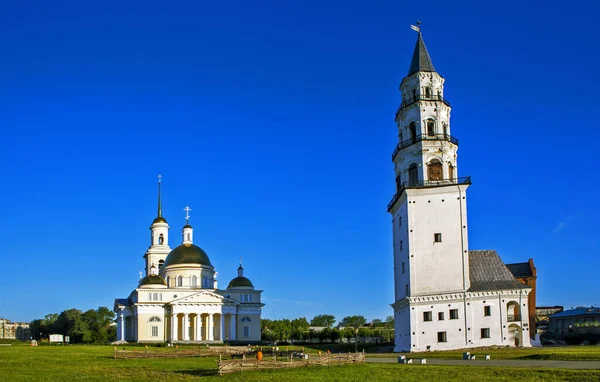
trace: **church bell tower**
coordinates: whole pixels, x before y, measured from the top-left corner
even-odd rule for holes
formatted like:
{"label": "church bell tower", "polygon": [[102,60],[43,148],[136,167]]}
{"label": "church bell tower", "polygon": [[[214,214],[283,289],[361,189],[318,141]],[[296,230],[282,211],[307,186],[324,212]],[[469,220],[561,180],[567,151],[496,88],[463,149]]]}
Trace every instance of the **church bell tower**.
{"label": "church bell tower", "polygon": [[151,233],[151,243],[149,248],[144,255],[146,266],[146,275],[149,275],[151,270],[152,264],[160,270],[167,256],[171,250],[168,244],[168,236],[169,226],[166,220],[162,215],[161,188],[161,182],[162,176],[158,175],[158,201],[157,216],[150,227]]}
{"label": "church bell tower", "polygon": [[444,79],[435,69],[419,28],[413,27],[418,34],[408,73],[400,85],[402,100],[395,117],[397,127],[398,143],[392,155],[395,170],[396,192],[388,206],[393,222],[395,301],[393,305],[395,313],[396,350],[411,350],[411,305],[418,297],[438,294],[466,292],[470,288],[466,204],[466,191],[471,182],[469,177],[459,177],[457,160],[458,140],[451,134],[450,121],[451,105],[444,95]]}

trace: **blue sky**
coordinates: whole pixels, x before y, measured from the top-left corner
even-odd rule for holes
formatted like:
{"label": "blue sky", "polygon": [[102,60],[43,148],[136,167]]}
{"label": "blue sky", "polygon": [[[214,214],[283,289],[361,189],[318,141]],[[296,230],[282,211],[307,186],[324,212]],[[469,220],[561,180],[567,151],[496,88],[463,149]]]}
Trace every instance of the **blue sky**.
{"label": "blue sky", "polygon": [[243,256],[247,276],[264,292],[264,317],[273,318],[334,314],[337,318],[357,314],[380,319],[392,313],[393,289],[391,218],[385,209],[395,190],[391,154],[397,142],[394,115],[401,98],[397,87],[407,71],[416,37],[409,25],[421,18],[423,35],[436,68],[446,79],[445,96],[452,102],[452,133],[460,140],[459,172],[473,177],[468,208],[470,249],[496,249],[505,262],[535,261],[538,268],[538,305],[600,305],[597,282],[600,246],[597,218],[599,214],[596,135],[600,58],[597,48],[600,33],[595,25],[599,7],[591,1],[554,2],[475,2],[322,1],[126,2],[16,2],[4,5],[0,17],[0,111],[2,182],[0,190],[3,276],[0,280],[0,317],[27,321],[69,308],[111,307],[115,297],[125,297],[135,288],[149,241],[149,226],[156,214],[156,175],[164,174],[164,214],[171,226],[171,246],[179,243],[185,205],[190,205],[196,243],[206,250],[220,274],[221,286],[235,276],[239,256]]}

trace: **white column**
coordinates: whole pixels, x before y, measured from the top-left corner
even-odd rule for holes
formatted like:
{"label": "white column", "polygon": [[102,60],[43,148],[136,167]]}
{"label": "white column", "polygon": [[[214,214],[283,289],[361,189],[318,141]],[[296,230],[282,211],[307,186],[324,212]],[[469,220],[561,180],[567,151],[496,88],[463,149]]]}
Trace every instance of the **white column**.
{"label": "white column", "polygon": [[200,313],[198,313],[195,315],[194,334],[194,340],[196,341],[200,341],[201,339],[201,317]]}
{"label": "white column", "polygon": [[221,313],[220,317],[219,328],[219,340],[224,341],[224,335],[225,319],[225,315]]}
{"label": "white column", "polygon": [[213,318],[213,314],[208,314],[208,325],[207,323],[208,336],[207,340],[209,341],[213,341],[214,339]]}
{"label": "white column", "polygon": [[186,313],[183,314],[182,325],[182,337],[184,341],[188,341],[189,339],[189,333],[188,318],[188,314]]}
{"label": "white column", "polygon": [[125,328],[124,317],[122,312],[119,313],[119,318],[118,323],[117,321],[118,326],[117,330],[118,336],[117,340],[122,341],[126,340],[125,339]]}
{"label": "white column", "polygon": [[236,341],[237,339],[237,327],[236,323],[237,319],[237,315],[235,314],[231,314],[231,320],[230,327],[231,325],[230,332],[230,340],[232,341]]}
{"label": "white column", "polygon": [[176,313],[172,313],[171,316],[171,342],[176,341],[178,338],[177,334],[178,328],[178,322],[177,324],[178,318]]}

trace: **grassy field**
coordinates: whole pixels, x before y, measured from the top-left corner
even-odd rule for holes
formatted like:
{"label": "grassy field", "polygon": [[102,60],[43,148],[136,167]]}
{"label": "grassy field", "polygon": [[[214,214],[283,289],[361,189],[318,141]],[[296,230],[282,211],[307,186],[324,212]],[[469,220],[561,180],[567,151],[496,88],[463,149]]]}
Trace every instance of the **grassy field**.
{"label": "grassy field", "polygon": [[517,380],[560,381],[571,380],[575,381],[600,380],[600,370],[573,370],[521,368],[428,366],[387,364],[368,364],[283,370],[268,372],[251,372],[240,374],[232,374],[221,377],[216,375],[217,365],[215,358],[157,359],[113,360],[112,346],[29,347],[25,346],[0,347],[0,381],[39,381],[78,380],[95,381],[110,380],[147,381],[186,381],[197,380],[199,376],[207,380],[236,381],[361,381],[369,380],[386,381],[419,381],[427,379],[471,381],[492,380],[502,380],[511,381]]}

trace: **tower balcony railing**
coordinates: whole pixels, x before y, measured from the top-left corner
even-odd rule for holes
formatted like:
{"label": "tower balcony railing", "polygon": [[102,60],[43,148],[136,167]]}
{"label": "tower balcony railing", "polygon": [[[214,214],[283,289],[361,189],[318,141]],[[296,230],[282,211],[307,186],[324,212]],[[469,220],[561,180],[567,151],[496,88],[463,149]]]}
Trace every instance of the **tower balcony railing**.
{"label": "tower balcony railing", "polygon": [[507,317],[507,321],[510,322],[514,322],[521,321],[521,315],[519,314],[515,314],[517,315],[508,315]]}
{"label": "tower balcony railing", "polygon": [[440,95],[430,95],[428,96],[424,94],[420,94],[403,100],[400,106],[397,111],[396,116],[397,116],[400,110],[422,100],[427,101],[439,101],[443,102],[446,106],[452,107],[449,101]]}
{"label": "tower balcony railing", "polygon": [[400,184],[398,189],[396,193],[388,205],[388,211],[390,211],[393,206],[400,197],[405,190],[405,189],[424,188],[438,187],[442,186],[457,185],[471,184],[471,176],[466,176],[468,177],[463,177],[447,179],[430,180],[414,181],[407,181]]}
{"label": "tower balcony railing", "polygon": [[447,141],[452,143],[458,146],[458,139],[455,138],[448,134],[421,134],[406,140],[401,141],[396,147],[392,155],[392,161],[394,160],[400,149],[407,147],[415,143],[422,141]]}

